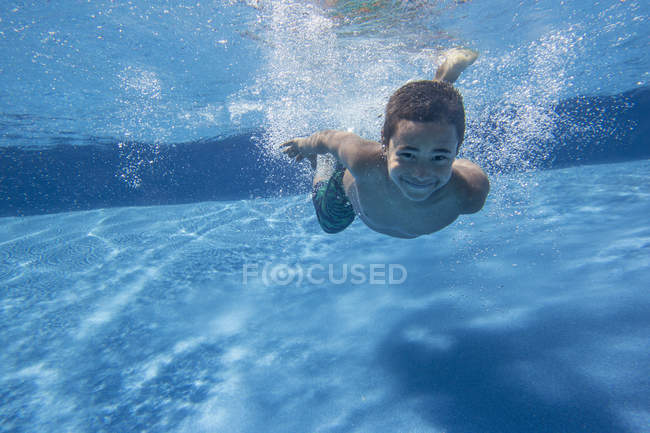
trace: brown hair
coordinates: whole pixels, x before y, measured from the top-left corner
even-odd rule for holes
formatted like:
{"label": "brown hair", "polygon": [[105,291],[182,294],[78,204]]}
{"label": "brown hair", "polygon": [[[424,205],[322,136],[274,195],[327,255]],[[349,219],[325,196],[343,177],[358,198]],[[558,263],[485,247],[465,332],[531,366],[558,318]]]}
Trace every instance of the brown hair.
{"label": "brown hair", "polygon": [[390,98],[386,107],[384,124],[382,130],[382,146],[387,149],[390,138],[394,134],[398,123],[401,119],[422,122],[447,121],[455,127],[459,141],[457,148],[457,153],[464,138],[465,124],[465,116],[462,98],[459,92],[454,88],[452,84],[445,81],[436,81],[424,80],[407,83],[396,91]]}

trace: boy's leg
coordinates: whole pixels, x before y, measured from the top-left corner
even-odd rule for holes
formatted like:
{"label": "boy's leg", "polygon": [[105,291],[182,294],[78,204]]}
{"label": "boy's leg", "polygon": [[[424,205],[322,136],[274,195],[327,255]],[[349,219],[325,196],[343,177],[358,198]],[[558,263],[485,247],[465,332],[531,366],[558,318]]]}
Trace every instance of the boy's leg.
{"label": "boy's leg", "polygon": [[314,176],[312,184],[315,186],[318,182],[322,181],[326,181],[330,179],[334,172],[340,164],[333,156],[328,154],[322,155],[314,155],[308,158],[314,171]]}
{"label": "boy's leg", "polygon": [[469,49],[459,48],[449,49],[445,54],[445,60],[442,65],[438,68],[434,80],[439,81],[446,81],[453,84],[458,78],[464,69],[465,69],[475,61],[478,56],[478,52]]}
{"label": "boy's leg", "polygon": [[344,172],[344,166],[331,155],[318,155],[318,158],[308,158],[315,169],[312,192],[312,200],[320,226],[327,233],[337,233],[343,230],[352,223],[355,217],[353,208],[343,189],[342,179]]}

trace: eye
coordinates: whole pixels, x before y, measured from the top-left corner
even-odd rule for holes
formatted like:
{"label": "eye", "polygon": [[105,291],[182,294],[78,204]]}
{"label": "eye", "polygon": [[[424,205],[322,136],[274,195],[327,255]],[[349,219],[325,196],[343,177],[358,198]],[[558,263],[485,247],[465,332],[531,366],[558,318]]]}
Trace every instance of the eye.
{"label": "eye", "polygon": [[434,162],[435,161],[445,161],[449,158],[447,156],[441,155],[437,155],[433,157]]}
{"label": "eye", "polygon": [[397,155],[402,159],[404,159],[409,160],[414,158],[414,156],[412,153],[408,152],[402,152]]}

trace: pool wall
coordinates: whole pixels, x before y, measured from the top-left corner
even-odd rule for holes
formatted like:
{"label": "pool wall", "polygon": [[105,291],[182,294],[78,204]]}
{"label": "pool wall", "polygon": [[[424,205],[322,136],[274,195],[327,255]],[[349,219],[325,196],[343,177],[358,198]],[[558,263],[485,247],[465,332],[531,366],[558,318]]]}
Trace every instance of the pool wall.
{"label": "pool wall", "polygon": [[[212,200],[234,200],[307,192],[309,185],[298,167],[283,160],[270,162],[259,142],[265,131],[259,130],[220,139],[208,139],[188,143],[155,145],[144,143],[115,142],[92,145],[66,145],[0,148],[0,216],[28,215],[120,206],[176,204]],[[554,109],[559,119],[550,142],[534,144],[538,148],[549,150],[534,168],[549,169],[578,165],[617,162],[650,158],[650,126],[646,120],[650,117],[650,86],[615,95],[571,98],[560,102]],[[494,173],[518,169],[484,157],[483,148],[505,146],[502,136],[503,123],[489,117],[483,121],[468,121],[469,133],[478,134],[480,146],[466,149],[462,155],[478,162],[489,172]]]}

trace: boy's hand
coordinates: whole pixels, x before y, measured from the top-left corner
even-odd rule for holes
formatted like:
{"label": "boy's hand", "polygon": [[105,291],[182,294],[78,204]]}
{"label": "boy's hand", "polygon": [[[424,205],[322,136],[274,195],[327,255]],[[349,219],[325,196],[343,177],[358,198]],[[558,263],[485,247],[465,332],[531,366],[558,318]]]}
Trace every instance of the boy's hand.
{"label": "boy's hand", "polygon": [[296,162],[298,162],[307,157],[308,158],[316,155],[315,150],[311,144],[309,138],[296,138],[280,145],[281,151],[291,158],[295,158]]}
{"label": "boy's hand", "polygon": [[315,167],[317,154],[329,154],[333,156],[355,176],[365,176],[369,170],[373,170],[381,164],[382,152],[380,144],[374,141],[366,140],[351,132],[332,130],[324,130],[315,133],[308,137],[294,139],[280,145],[282,152],[298,161],[306,159]]}

